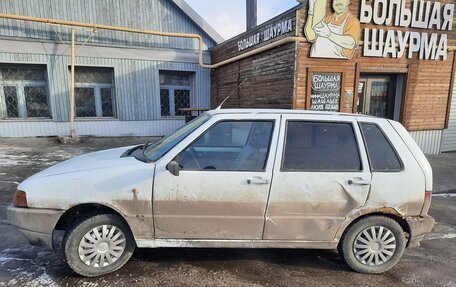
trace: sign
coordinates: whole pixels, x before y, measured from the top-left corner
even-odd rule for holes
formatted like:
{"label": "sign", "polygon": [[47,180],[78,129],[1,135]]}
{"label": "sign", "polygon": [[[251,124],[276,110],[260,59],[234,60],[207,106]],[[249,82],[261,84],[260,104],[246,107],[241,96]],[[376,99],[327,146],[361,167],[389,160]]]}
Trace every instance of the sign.
{"label": "sign", "polygon": [[311,89],[310,106],[310,110],[317,111],[324,111],[339,112],[341,92],[342,86],[342,72],[311,72]]}
{"label": "sign", "polygon": [[278,22],[271,26],[266,28],[262,31],[249,36],[239,41],[238,42],[238,51],[242,51],[246,49],[254,46],[262,42],[265,42],[290,32],[293,31],[292,19],[289,19]]}
{"label": "sign", "polygon": [[349,59],[353,58],[355,52],[358,47],[361,28],[360,27],[360,21],[349,11],[351,0],[332,0],[334,12],[326,14],[326,8],[328,0],[308,0],[309,7],[307,11],[307,19],[304,28],[304,32],[308,41],[312,43],[310,57],[320,58]]}
{"label": "sign", "polygon": [[[360,14],[359,19],[349,12],[350,0],[308,0],[308,13],[304,29],[305,36],[312,44],[310,56],[320,58],[351,59],[358,48],[360,33],[364,33],[363,56],[370,57],[412,58],[416,56],[421,60],[447,60],[448,44],[448,35],[442,31],[452,31],[455,4],[421,0],[361,0]],[[365,28],[361,32],[360,23],[385,26],[382,28]],[[433,30],[433,32],[406,31],[402,28],[409,28]],[[332,2],[333,13],[326,14],[326,7]]]}
{"label": "sign", "polygon": [[364,28],[364,47],[363,52],[364,56],[373,57],[385,57],[400,58],[404,56],[411,59],[416,53],[420,59],[429,60],[447,60],[447,52],[448,38],[447,34],[407,31],[396,29],[390,29],[390,27],[406,28],[429,29],[444,31],[451,31],[453,22],[455,4],[435,2],[420,0],[414,0],[410,8],[406,8],[406,0],[361,0],[360,23],[372,24],[388,26],[389,29]]}

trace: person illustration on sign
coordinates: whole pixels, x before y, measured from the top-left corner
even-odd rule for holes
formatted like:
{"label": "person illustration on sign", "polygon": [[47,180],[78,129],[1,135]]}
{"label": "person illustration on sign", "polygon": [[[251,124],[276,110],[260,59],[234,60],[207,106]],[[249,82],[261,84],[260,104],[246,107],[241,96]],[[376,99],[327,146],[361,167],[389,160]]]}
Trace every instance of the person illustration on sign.
{"label": "person illustration on sign", "polygon": [[308,17],[305,26],[304,31],[307,39],[313,43],[310,54],[311,57],[328,58],[351,59],[358,46],[360,34],[360,22],[349,10],[350,0],[332,0],[332,6],[335,12],[325,16],[327,0],[309,0]]}

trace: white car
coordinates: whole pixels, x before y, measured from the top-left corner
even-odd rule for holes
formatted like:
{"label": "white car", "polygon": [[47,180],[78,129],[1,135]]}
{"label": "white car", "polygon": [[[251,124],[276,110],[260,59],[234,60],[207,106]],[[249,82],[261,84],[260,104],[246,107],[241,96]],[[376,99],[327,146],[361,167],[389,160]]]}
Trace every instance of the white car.
{"label": "white car", "polygon": [[358,272],[381,273],[393,267],[400,259],[406,247],[418,245],[425,233],[430,232],[434,224],[433,218],[427,215],[431,201],[432,171],[427,159],[402,125],[390,120],[350,114],[313,112],[290,110],[236,110],[225,109],[206,112],[174,133],[154,143],[94,152],[65,161],[36,174],[21,183],[7,212],[9,222],[19,228],[32,242],[54,247],[53,234],[58,230],[65,231],[62,247],[69,266],[83,276],[96,276],[117,270],[127,262],[135,248],[180,247],[266,248],[300,248],[337,249],[350,267]]}

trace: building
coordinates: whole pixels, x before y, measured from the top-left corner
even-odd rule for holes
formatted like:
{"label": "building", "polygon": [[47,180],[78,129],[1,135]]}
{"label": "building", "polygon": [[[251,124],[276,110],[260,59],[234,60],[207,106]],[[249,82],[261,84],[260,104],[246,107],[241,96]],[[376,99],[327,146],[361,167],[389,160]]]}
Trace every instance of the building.
{"label": "building", "polygon": [[[76,29],[75,106],[75,127],[77,135],[112,136],[158,136],[170,133],[184,123],[184,117],[180,109],[188,107],[209,108],[210,88],[210,70],[201,68],[198,63],[198,41],[190,39],[164,37],[103,30],[98,30],[94,33],[87,29]],[[66,27],[6,19],[0,19],[0,137],[17,137],[69,135],[70,30]],[[205,21],[182,0],[137,0],[133,6],[131,1],[116,0],[112,1],[84,0],[46,0],[40,1],[14,0],[0,2],[0,13],[39,17],[151,30],[199,34],[203,37],[204,61],[210,63],[209,49],[223,40]]]}
{"label": "building", "polygon": [[[319,111],[335,111],[367,114],[401,121],[425,153],[434,154],[444,151],[456,150],[456,90],[454,86],[456,63],[455,57],[456,43],[454,0],[425,1],[407,0],[310,0],[262,24],[216,46],[210,50],[213,64],[257,50],[287,38],[292,41],[256,54],[251,53],[244,58],[212,70],[211,104],[214,108],[229,95],[233,94],[226,103],[226,107],[305,109]],[[288,37],[306,37],[294,40]]]}

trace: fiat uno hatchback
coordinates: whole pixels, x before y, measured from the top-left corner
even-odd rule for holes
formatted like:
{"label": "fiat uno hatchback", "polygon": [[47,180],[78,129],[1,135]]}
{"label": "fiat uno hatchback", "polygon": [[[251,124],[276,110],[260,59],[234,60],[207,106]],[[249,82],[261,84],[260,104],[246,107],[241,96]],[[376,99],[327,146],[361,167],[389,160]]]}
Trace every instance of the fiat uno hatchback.
{"label": "fiat uno hatchback", "polygon": [[289,110],[236,110],[224,109],[206,112],[172,134],[153,143],[89,153],[60,163],[36,174],[21,183],[7,212],[9,222],[19,228],[32,242],[50,247],[57,246],[55,231],[64,231],[62,247],[67,262],[74,271],[85,276],[96,276],[117,270],[129,260],[135,248],[181,247],[228,248],[298,248],[337,249],[342,257],[354,271],[369,273],[382,273],[393,267],[400,259],[406,247],[417,246],[425,233],[430,232],[434,224],[433,218],[427,215],[431,200],[432,170],[425,156],[401,124],[390,120],[350,114],[312,112]]}

